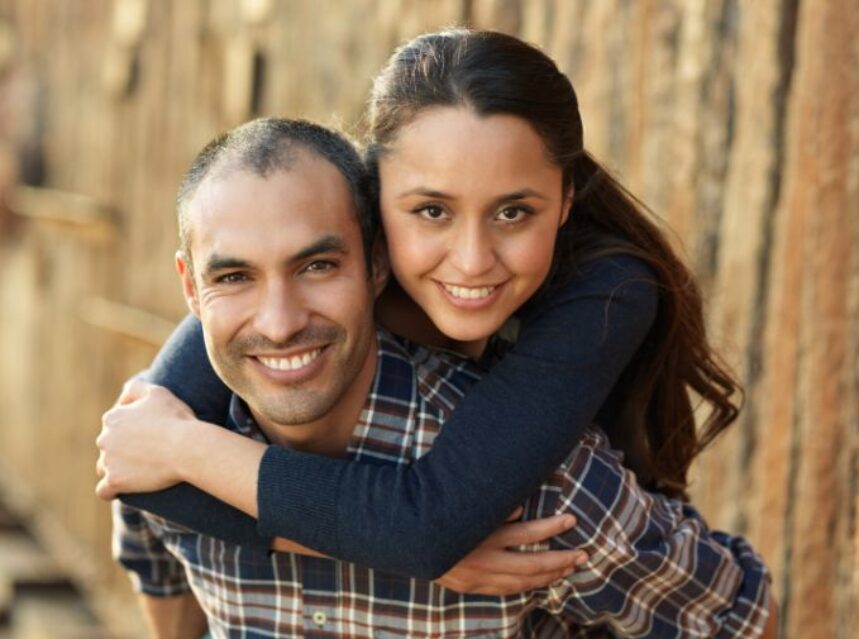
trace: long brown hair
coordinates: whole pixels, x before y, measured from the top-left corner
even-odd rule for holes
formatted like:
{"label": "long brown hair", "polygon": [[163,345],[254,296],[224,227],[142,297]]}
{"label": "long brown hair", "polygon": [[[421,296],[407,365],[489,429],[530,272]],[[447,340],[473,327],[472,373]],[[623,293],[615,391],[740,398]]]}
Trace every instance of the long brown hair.
{"label": "long brown hair", "polygon": [[[543,140],[555,162],[563,171],[563,188],[574,187],[575,194],[568,223],[561,229],[555,251],[553,269],[542,295],[563,284],[583,263],[610,255],[628,254],[645,262],[653,273],[659,297],[656,319],[648,335],[619,381],[626,392],[608,433],[613,445],[624,452],[626,465],[635,471],[643,486],[686,499],[687,471],[694,457],[736,418],[739,409],[731,397],[741,389],[707,343],[700,290],[689,270],[675,254],[657,225],[650,218],[649,211],[585,151],[577,97],[569,80],[544,53],[514,37],[496,32],[455,29],[418,37],[399,48],[376,79],[369,103],[370,133],[368,161],[378,189],[378,158],[385,153],[401,128],[411,122],[420,111],[433,106],[465,106],[482,115],[509,114],[527,120]],[[710,405],[711,412],[698,431],[690,391]]]}

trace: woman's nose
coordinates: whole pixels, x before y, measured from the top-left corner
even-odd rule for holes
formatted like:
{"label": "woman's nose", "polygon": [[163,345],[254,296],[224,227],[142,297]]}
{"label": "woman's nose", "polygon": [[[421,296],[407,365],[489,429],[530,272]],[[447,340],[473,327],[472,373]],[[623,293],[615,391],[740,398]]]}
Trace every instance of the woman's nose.
{"label": "woman's nose", "polygon": [[451,263],[463,274],[472,277],[481,275],[492,269],[496,261],[495,248],[490,232],[481,225],[471,223],[453,231],[453,244],[450,256]]}

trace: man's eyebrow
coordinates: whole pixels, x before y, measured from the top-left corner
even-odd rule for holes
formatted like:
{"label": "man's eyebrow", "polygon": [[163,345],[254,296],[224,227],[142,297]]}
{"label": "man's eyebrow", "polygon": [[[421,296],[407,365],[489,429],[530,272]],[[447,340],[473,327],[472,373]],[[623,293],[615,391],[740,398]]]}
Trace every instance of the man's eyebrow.
{"label": "man's eyebrow", "polygon": [[289,258],[288,262],[296,262],[301,261],[318,254],[335,252],[340,253],[347,253],[347,246],[344,240],[338,235],[330,234],[302,249]]}
{"label": "man's eyebrow", "polygon": [[[315,255],[334,252],[343,253],[348,253],[345,241],[338,235],[329,234],[325,236],[294,254],[286,259],[287,263],[299,262]],[[219,255],[215,252],[207,261],[203,273],[205,275],[220,271],[232,269],[246,269],[253,268],[253,263],[243,259]]]}
{"label": "man's eyebrow", "polygon": [[251,267],[251,263],[245,260],[213,254],[207,261],[203,273],[207,274],[218,271],[229,269],[245,269]]}

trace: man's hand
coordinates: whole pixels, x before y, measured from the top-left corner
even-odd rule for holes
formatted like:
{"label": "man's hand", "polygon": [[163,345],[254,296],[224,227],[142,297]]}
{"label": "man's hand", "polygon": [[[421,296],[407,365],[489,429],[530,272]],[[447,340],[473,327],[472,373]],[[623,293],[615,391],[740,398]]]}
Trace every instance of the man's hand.
{"label": "man's hand", "polygon": [[[521,552],[510,548],[538,543],[569,530],[576,524],[573,515],[560,515],[538,520],[504,524],[450,570],[434,582],[459,593],[494,595],[509,595],[547,586],[551,583],[568,575],[587,560],[587,555],[582,551],[577,550]],[[520,507],[507,521],[518,519],[522,511]]]}
{"label": "man's hand", "polygon": [[166,389],[138,380],[130,380],[124,387],[117,404],[103,415],[103,428],[95,441],[100,451],[96,467],[100,479],[96,488],[96,496],[107,501],[120,493],[160,490],[182,481],[172,461],[172,453],[182,446],[181,437],[186,429],[181,427],[196,420],[193,412]]}
{"label": "man's hand", "polygon": [[199,639],[207,632],[207,623],[205,615],[196,599],[192,593],[185,594],[162,598],[145,595],[140,595],[140,601],[152,639]]}

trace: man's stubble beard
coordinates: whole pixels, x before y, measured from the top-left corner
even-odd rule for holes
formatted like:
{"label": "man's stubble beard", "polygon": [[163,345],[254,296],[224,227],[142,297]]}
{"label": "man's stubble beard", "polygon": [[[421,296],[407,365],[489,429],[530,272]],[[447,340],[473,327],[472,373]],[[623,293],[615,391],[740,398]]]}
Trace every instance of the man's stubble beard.
{"label": "man's stubble beard", "polygon": [[326,369],[334,371],[323,387],[309,388],[320,383],[317,376],[305,383],[280,385],[250,373],[251,362],[245,353],[269,350],[273,351],[315,346],[321,343],[327,344],[326,352],[320,356],[328,358],[338,358],[346,344],[346,332],[341,326],[311,326],[284,343],[275,343],[260,335],[255,334],[238,337],[227,345],[223,353],[210,353],[215,370],[231,390],[248,404],[254,414],[273,425],[282,426],[293,426],[307,424],[320,419],[332,411],[356,379],[366,361],[371,341],[367,335],[355,336],[361,339],[338,361],[325,362]]}

